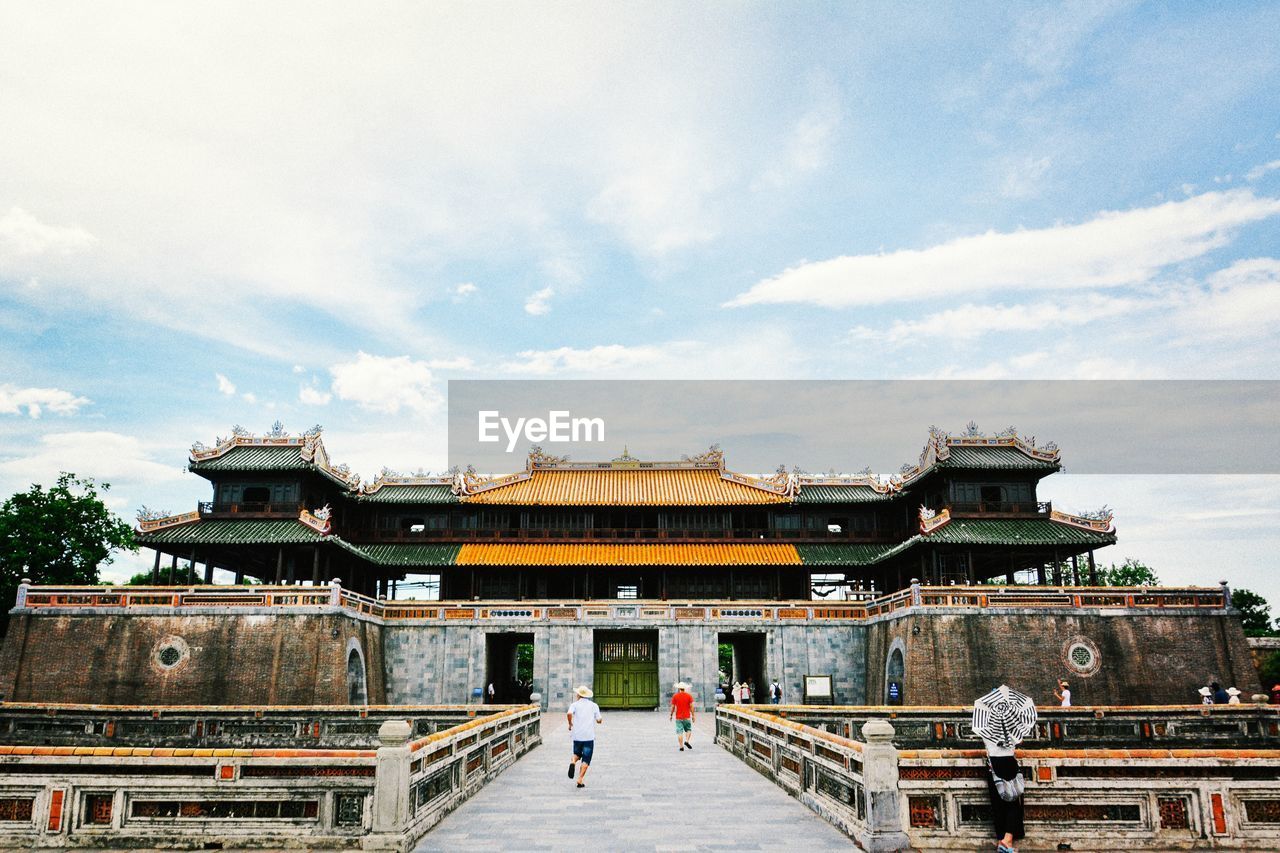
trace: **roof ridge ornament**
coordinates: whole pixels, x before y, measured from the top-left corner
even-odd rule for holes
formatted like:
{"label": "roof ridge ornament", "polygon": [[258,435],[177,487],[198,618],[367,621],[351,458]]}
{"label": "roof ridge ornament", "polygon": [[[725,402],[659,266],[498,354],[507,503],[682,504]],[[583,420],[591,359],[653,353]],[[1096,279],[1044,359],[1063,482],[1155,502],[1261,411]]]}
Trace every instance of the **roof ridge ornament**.
{"label": "roof ridge ornament", "polygon": [[534,467],[551,466],[563,464],[570,461],[568,455],[555,455],[545,452],[541,445],[531,445],[526,464],[526,468],[530,470]]}
{"label": "roof ridge ornament", "polygon": [[682,455],[680,461],[702,465],[714,465],[722,469],[725,467],[724,458],[724,453],[719,443],[714,443],[710,445],[708,450],[702,453],[693,455]]}
{"label": "roof ridge ornament", "polygon": [[920,534],[927,535],[951,522],[951,518],[949,508],[944,508],[940,511],[935,511],[921,504],[919,511],[920,527]]}
{"label": "roof ridge ornament", "polygon": [[346,464],[332,465],[321,441],[322,426],[318,424],[295,436],[288,432],[281,421],[277,419],[266,434],[259,436],[250,432],[239,424],[233,425],[230,437],[217,436],[213,448],[199,441],[192,444],[189,460],[192,464],[219,458],[237,447],[247,446],[262,447],[298,447],[302,460],[313,465],[344,483],[349,489],[359,490],[360,478]]}
{"label": "roof ridge ornament", "polygon": [[1095,532],[1111,533],[1115,531],[1113,510],[1105,505],[1100,509],[1073,514],[1054,509],[1050,511],[1050,520],[1059,523]]}

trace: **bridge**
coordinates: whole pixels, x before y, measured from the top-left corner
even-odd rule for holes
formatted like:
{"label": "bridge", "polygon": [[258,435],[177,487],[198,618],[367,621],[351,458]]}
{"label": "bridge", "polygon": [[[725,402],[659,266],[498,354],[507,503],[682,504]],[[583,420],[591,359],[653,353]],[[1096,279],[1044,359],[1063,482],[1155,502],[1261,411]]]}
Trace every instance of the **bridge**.
{"label": "bridge", "polygon": [[605,723],[597,729],[597,754],[581,791],[565,775],[572,748],[563,712],[543,717],[542,744],[449,815],[419,842],[415,852],[606,849],[631,851],[765,849],[785,846],[810,851],[849,850],[852,842],[843,833],[802,806],[765,777],[746,768],[726,750],[714,743],[714,715],[704,713],[695,720],[693,751],[679,752],[671,723],[663,711],[604,712]]}

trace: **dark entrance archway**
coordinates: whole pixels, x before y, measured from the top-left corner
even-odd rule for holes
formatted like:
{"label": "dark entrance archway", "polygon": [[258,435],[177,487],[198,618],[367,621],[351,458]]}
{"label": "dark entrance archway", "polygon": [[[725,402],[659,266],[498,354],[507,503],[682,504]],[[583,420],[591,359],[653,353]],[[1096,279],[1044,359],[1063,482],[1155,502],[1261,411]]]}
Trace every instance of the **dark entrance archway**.
{"label": "dark entrance archway", "polygon": [[358,648],[351,648],[348,653],[347,660],[347,681],[348,703],[352,705],[367,705],[367,686],[365,665],[361,654]]}
{"label": "dark entrance archway", "polygon": [[[532,690],[534,635],[529,633],[503,632],[486,634],[486,672],[484,688],[485,701],[501,704],[527,703]],[[490,684],[494,689],[491,697],[489,690]]]}
{"label": "dark entrance archway", "polygon": [[732,671],[726,673],[730,686],[736,682],[749,682],[752,686],[752,702],[762,704],[769,702],[766,693],[770,680],[767,673],[766,646],[766,635],[761,632],[721,632],[718,637],[718,643],[732,648]]}

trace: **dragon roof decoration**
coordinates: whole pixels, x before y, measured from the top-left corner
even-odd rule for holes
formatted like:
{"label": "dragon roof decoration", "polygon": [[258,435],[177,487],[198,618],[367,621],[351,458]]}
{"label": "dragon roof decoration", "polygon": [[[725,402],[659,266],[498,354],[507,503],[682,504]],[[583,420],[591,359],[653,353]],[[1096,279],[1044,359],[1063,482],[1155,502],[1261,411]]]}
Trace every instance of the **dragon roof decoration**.
{"label": "dragon roof decoration", "polygon": [[992,435],[984,433],[971,420],[961,434],[951,434],[932,424],[929,429],[929,437],[916,464],[905,463],[890,481],[895,487],[900,488],[921,476],[936,464],[945,462],[949,459],[952,447],[1004,447],[1016,449],[1033,461],[1057,464],[1061,458],[1057,444],[1051,441],[1042,446],[1037,444],[1036,437],[1019,436],[1016,427],[1010,426]]}
{"label": "dragon roof decoration", "polygon": [[332,464],[321,440],[323,427],[318,424],[298,435],[288,433],[281,422],[277,420],[268,432],[260,436],[250,432],[239,425],[233,425],[230,437],[216,437],[213,447],[198,441],[192,445],[189,458],[191,464],[198,464],[219,458],[240,447],[298,447],[302,461],[311,464],[343,483],[352,490],[359,489],[360,477],[345,464]]}

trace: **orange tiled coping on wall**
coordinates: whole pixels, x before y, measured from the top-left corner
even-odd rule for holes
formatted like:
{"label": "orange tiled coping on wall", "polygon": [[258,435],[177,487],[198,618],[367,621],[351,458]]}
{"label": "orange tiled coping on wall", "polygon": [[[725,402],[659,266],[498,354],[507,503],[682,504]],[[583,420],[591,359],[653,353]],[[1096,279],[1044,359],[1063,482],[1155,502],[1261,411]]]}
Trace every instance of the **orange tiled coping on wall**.
{"label": "orange tiled coping on wall", "polygon": [[533,705],[515,707],[500,713],[476,719],[440,732],[429,735],[412,742],[409,746],[411,752],[415,752],[431,744],[462,734],[467,731],[495,723],[503,719],[529,714],[535,711],[540,715],[541,711],[540,706]]}
{"label": "orange tiled coping on wall", "polygon": [[730,714],[734,714],[761,719],[776,727],[788,729],[805,736],[825,741],[856,751],[861,752],[864,745],[863,743],[799,723],[783,719],[770,713],[742,708],[722,706],[717,709]]}
{"label": "orange tiled coping on wall", "polygon": [[326,713],[340,713],[359,712],[359,716],[364,717],[370,712],[378,713],[393,712],[426,712],[435,711],[490,716],[503,711],[528,707],[523,705],[278,705],[166,705],[162,706],[54,703],[0,702],[0,710],[37,711],[86,711],[129,712],[149,711],[158,717],[165,714],[198,712],[205,713],[294,713],[303,712]]}
{"label": "orange tiled coping on wall", "polygon": [[0,745],[0,756],[77,756],[110,757],[191,758],[247,757],[260,758],[376,758],[377,750],[289,749],[257,748],[196,748],[28,746]]}
{"label": "orange tiled coping on wall", "polygon": [[492,544],[463,544],[456,559],[457,565],[510,566],[690,566],[759,565],[801,565],[802,561],[795,545],[777,543],[657,544]]}
{"label": "orange tiled coping on wall", "polygon": [[[1016,757],[1030,759],[1208,759],[1259,759],[1280,760],[1280,750],[1254,749],[1139,749],[1082,748],[1078,749],[1042,749],[1016,750]],[[985,751],[980,749],[926,749],[922,750],[903,750],[898,753],[899,759],[949,759],[960,758],[981,759],[986,757]]]}

